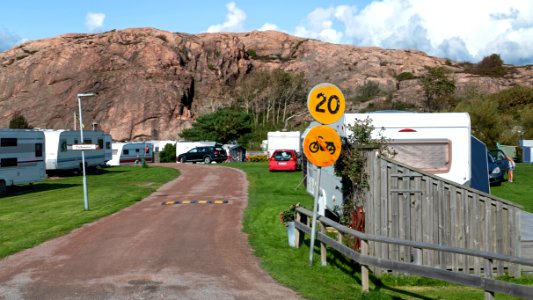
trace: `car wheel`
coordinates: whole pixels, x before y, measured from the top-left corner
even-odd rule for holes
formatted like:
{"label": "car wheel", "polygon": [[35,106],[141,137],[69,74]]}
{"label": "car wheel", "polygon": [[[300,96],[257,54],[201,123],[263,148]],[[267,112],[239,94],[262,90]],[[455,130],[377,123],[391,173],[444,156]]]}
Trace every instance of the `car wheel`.
{"label": "car wheel", "polygon": [[179,162],[181,163],[185,163],[186,161],[185,156],[184,158],[183,156],[179,158]]}
{"label": "car wheel", "polygon": [[204,163],[206,164],[210,164],[211,162],[211,158],[208,156],[207,155],[204,159]]}

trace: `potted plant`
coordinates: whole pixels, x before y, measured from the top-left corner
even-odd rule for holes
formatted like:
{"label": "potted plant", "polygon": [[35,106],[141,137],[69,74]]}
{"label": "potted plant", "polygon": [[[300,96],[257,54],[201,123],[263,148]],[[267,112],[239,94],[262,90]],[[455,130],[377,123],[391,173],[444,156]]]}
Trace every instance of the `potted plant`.
{"label": "potted plant", "polygon": [[296,210],[299,206],[299,202],[295,204],[291,204],[288,209],[284,210],[280,213],[280,219],[287,229],[289,246],[294,247],[296,247],[295,235],[296,231],[294,219],[295,219]]}

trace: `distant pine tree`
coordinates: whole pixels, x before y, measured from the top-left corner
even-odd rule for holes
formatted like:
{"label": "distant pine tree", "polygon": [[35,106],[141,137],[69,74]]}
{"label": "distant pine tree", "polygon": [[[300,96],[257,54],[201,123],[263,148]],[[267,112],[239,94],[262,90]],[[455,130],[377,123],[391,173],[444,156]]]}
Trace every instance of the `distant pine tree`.
{"label": "distant pine tree", "polygon": [[16,112],[11,119],[9,124],[9,128],[16,129],[31,129],[34,127],[31,127],[25,118],[21,113],[17,112]]}

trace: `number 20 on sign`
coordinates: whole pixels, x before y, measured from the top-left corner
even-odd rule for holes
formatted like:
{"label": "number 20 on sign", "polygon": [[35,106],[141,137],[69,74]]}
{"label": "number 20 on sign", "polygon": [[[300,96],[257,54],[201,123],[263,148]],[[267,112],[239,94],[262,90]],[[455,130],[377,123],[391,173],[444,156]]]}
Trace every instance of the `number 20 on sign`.
{"label": "number 20 on sign", "polygon": [[337,86],[327,83],[321,83],[312,88],[312,89],[309,93],[307,101],[308,108],[311,114],[316,121],[323,124],[331,124],[339,120],[344,113],[345,109],[345,100],[343,94]]}

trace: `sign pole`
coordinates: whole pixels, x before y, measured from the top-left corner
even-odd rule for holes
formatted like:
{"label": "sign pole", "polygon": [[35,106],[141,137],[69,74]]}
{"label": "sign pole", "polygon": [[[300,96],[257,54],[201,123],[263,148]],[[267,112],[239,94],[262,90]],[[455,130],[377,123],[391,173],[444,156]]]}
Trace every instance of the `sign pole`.
{"label": "sign pole", "polygon": [[316,231],[317,211],[318,201],[320,193],[320,187],[321,169],[322,169],[319,165],[317,175],[318,178],[316,182],[315,195],[314,200],[313,211],[313,215],[311,231],[310,253],[309,254],[309,266],[312,266],[313,262],[314,247],[315,241]]}

